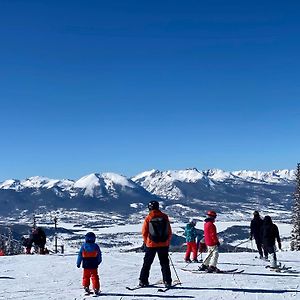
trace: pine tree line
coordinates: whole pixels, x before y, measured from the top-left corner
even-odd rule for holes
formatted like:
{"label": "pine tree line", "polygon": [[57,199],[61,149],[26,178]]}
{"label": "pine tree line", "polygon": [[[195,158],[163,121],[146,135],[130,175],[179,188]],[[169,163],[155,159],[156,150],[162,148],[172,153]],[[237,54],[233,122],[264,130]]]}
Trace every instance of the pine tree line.
{"label": "pine tree line", "polygon": [[296,189],[294,195],[294,201],[292,216],[292,224],[293,226],[291,234],[291,250],[294,251],[300,251],[300,163],[297,164],[296,177]]}
{"label": "pine tree line", "polygon": [[14,255],[23,253],[23,248],[21,242],[14,239],[13,238],[12,232],[10,228],[9,228],[7,234],[0,234],[0,251],[5,255]]}

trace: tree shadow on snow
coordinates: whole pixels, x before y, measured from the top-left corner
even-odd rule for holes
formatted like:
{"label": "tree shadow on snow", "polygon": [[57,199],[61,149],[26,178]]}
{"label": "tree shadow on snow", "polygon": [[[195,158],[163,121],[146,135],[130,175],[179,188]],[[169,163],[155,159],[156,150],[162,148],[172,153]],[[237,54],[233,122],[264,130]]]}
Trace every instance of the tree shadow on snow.
{"label": "tree shadow on snow", "polygon": [[276,273],[271,274],[267,273],[269,274],[263,273],[250,273],[244,272],[237,275],[257,276],[272,277],[299,277],[299,275],[291,275],[286,273],[299,274],[300,274],[299,272],[295,272],[292,270],[287,270],[289,271],[282,273],[284,274]]}
{"label": "tree shadow on snow", "polygon": [[221,263],[221,262],[217,264],[222,265],[228,265],[243,266],[256,266],[258,267],[263,265],[255,264],[241,263]]}
{"label": "tree shadow on snow", "polygon": [[[172,295],[167,295],[164,293],[160,294],[162,295],[156,294],[135,294],[117,293],[111,293],[101,292],[101,296],[107,296],[124,297],[133,297],[138,299],[138,297],[161,298],[167,299],[165,298],[174,299],[183,299],[187,298],[191,299],[196,297],[190,296],[186,296],[182,295],[178,296]],[[174,289],[173,287],[172,289]]]}
{"label": "tree shadow on snow", "polygon": [[253,293],[273,294],[293,293],[299,293],[300,291],[300,290],[286,289],[262,289],[256,288],[258,289],[250,288],[233,288],[227,287],[229,288],[221,287],[188,287],[180,286],[182,287],[177,286],[179,287],[175,287],[172,289],[194,290],[198,290],[200,291],[207,290],[211,290],[230,291],[234,292]]}

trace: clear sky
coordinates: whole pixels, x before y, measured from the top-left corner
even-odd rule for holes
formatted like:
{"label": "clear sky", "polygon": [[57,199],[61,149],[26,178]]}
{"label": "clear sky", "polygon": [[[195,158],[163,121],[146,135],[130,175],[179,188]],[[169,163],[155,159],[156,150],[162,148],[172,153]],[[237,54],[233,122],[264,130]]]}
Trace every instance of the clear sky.
{"label": "clear sky", "polygon": [[0,149],[0,181],[10,178],[22,179],[33,175],[75,179],[93,172],[113,172],[130,176],[149,169],[219,168],[230,171],[243,169],[264,170],[295,168],[300,157],[300,1],[294,1],[170,0],[166,1],[116,0],[109,1],[95,0],[47,0],[0,0],[0,126],[1,130]]}

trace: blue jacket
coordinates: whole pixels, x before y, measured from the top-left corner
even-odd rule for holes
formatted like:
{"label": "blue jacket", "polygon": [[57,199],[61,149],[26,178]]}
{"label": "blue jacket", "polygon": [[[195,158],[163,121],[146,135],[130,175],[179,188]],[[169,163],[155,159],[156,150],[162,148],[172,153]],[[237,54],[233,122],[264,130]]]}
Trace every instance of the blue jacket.
{"label": "blue jacket", "polygon": [[197,233],[195,226],[190,223],[189,222],[186,226],[185,231],[186,238],[186,242],[194,242],[196,241]]}
{"label": "blue jacket", "polygon": [[97,269],[99,264],[102,262],[102,254],[99,246],[95,243],[87,243],[85,242],[82,246],[78,254],[77,263],[77,267],[79,268],[82,261],[82,267],[85,269]]}

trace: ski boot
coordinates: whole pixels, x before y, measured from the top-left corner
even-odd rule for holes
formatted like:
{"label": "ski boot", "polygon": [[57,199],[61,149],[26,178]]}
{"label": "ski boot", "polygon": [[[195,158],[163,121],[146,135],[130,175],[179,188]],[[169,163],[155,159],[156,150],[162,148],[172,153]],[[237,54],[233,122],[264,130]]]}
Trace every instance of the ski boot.
{"label": "ski boot", "polygon": [[90,287],[84,287],[85,296],[86,295],[90,295],[91,293],[91,292],[89,288]]}
{"label": "ski boot", "polygon": [[145,287],[149,285],[149,282],[144,282],[140,280],[139,283],[140,288],[141,287]]}
{"label": "ski boot", "polygon": [[98,296],[100,295],[100,290],[98,289],[94,289],[94,294]]}
{"label": "ski boot", "polygon": [[198,270],[201,271],[206,271],[208,268],[209,267],[203,264],[200,266],[199,266]]}
{"label": "ski boot", "polygon": [[207,270],[205,271],[208,273],[219,273],[220,271],[217,267],[213,266],[209,266]]}

